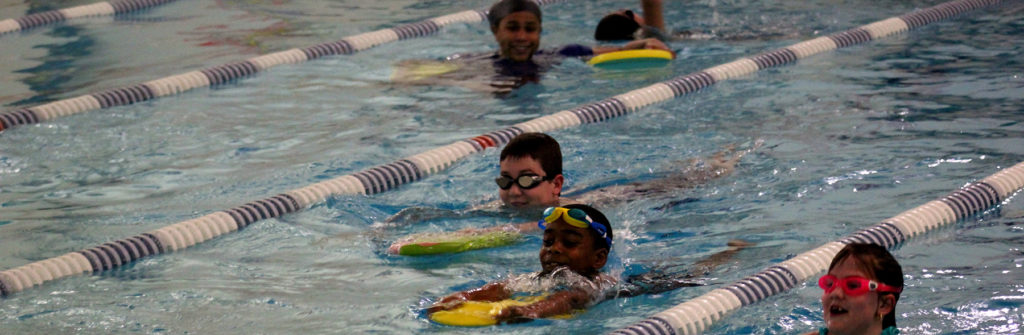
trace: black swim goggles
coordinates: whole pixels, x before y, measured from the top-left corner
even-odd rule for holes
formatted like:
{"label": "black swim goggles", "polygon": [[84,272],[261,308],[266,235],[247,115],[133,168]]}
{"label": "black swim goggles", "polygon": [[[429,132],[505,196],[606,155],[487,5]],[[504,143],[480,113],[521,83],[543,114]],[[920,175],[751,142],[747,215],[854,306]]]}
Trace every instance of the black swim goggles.
{"label": "black swim goggles", "polygon": [[587,228],[594,229],[605,241],[610,249],[613,240],[608,236],[605,224],[595,221],[589,217],[584,210],[578,208],[550,207],[543,212],[544,218],[538,221],[538,227],[542,230],[546,229],[545,223],[553,223],[560,219],[573,226],[586,229]]}
{"label": "black swim goggles", "polygon": [[554,178],[545,177],[534,175],[521,175],[520,177],[514,178],[507,176],[502,176],[495,178],[495,181],[501,190],[506,190],[510,189],[514,182],[522,189],[532,189],[541,183],[541,182],[553,179]]}

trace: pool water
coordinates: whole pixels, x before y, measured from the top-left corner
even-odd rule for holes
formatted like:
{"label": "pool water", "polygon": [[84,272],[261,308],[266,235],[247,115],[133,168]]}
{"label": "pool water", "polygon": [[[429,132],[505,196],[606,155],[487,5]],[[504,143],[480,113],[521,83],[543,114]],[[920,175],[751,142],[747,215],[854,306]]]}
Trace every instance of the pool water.
{"label": "pool water", "polygon": [[[667,264],[691,264],[722,249],[731,238],[757,242],[711,273],[706,286],[604,302],[575,318],[474,329],[453,328],[429,323],[421,309],[446,294],[539,269],[536,235],[515,246],[444,256],[409,258],[385,255],[379,242],[411,233],[507,223],[503,216],[437,220],[375,234],[370,226],[409,206],[457,210],[496,199],[497,149],[467,157],[444,171],[384,193],[367,196],[336,196],[300,212],[254,223],[247,228],[177,252],[146,258],[114,270],[60,279],[9,296],[0,302],[3,333],[488,333],[543,334],[556,329],[583,334],[610,332],[936,198],[1024,160],[1024,3],[1009,1],[895,36],[818,55],[733,80],[608,121],[551,132],[562,145],[569,189],[587,189],[649,179],[732,145],[747,149],[758,140],[765,144],[742,159],[735,173],[694,188],[601,209],[612,219],[617,242],[607,273],[620,274]],[[447,85],[400,85],[389,82],[393,64],[410,59],[441,59],[453,53],[492,51],[495,45],[486,24],[454,24],[431,36],[386,44],[351,55],[280,66],[231,83],[131,105],[91,111],[0,132],[0,270],[91,247],[393,161],[458,141],[751,55],[935,5],[937,1],[766,1],[700,1],[665,5],[669,28],[707,31],[714,39],[670,43],[680,57],[668,67],[624,72],[595,70],[579,60],[567,60],[541,79],[503,97]],[[139,83],[181,73],[489,5],[490,1],[178,1],[128,15],[76,20],[0,36],[0,102],[4,111]],[[894,251],[908,282],[897,308],[900,328],[907,334],[1006,334],[1020,332],[1024,316],[1024,203],[1014,197],[992,210],[908,241]],[[707,334],[797,334],[821,327],[820,289],[811,282],[739,310],[711,326]],[[544,7],[544,45],[591,44],[590,31],[604,11],[636,5],[634,1],[569,1]],[[0,18],[90,3],[86,1],[0,3]]]}

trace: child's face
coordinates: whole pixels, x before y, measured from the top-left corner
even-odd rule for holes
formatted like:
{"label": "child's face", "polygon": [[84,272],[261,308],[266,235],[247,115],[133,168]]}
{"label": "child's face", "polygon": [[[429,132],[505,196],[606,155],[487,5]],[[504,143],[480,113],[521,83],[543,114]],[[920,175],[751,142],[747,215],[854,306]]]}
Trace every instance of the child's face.
{"label": "child's face", "polygon": [[500,48],[500,56],[517,62],[528,61],[536,51],[539,46],[541,27],[540,20],[533,13],[525,11],[511,13],[500,21],[493,33]]}
{"label": "child's face", "polygon": [[[506,206],[518,208],[531,207],[549,207],[558,205],[563,181],[562,175],[558,175],[548,180],[542,181],[531,188],[525,189],[513,182],[511,187],[507,189],[499,189],[500,198]],[[508,157],[500,162],[500,175],[515,179],[521,176],[536,176],[547,177],[539,162],[531,157]]]}
{"label": "child's face", "polygon": [[[824,319],[830,335],[859,334],[866,334],[875,327],[874,333],[880,333],[882,320],[877,317],[880,312],[883,316],[892,310],[892,305],[887,303],[883,305],[878,292],[871,292],[858,296],[848,296],[842,288],[837,288],[828,293],[824,293],[821,298]],[[852,276],[857,276],[878,281],[871,277],[861,269],[860,262],[854,257],[847,257],[827,273],[840,279]]]}
{"label": "child's face", "polygon": [[594,241],[589,228],[583,228],[572,226],[560,218],[556,221],[547,224],[543,234],[543,244],[539,254],[543,274],[551,273],[554,269],[564,266],[575,272],[585,276],[591,276],[597,273],[604,265],[607,260],[608,249],[602,247],[595,251]]}

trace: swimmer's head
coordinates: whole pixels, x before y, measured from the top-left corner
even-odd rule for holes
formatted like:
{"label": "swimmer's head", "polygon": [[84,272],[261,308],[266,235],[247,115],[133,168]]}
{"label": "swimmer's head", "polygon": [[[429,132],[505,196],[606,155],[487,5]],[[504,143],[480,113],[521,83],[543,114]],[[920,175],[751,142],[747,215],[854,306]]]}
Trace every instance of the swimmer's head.
{"label": "swimmer's head", "polygon": [[500,48],[499,55],[502,59],[514,62],[529,62],[534,54],[539,48],[541,28],[541,13],[537,4],[529,0],[502,0],[491,7],[488,17],[493,35]]}
{"label": "swimmer's head", "polygon": [[537,160],[546,175],[558,175],[562,174],[563,170],[562,156],[559,143],[553,138],[545,133],[533,132],[527,132],[513,137],[502,150],[499,159],[503,161],[509,158],[521,158],[528,157]]}
{"label": "swimmer's head", "polygon": [[[875,244],[861,243],[852,243],[847,245],[834,256],[826,276],[818,282],[821,286],[826,277],[836,280],[852,281],[859,280],[863,283],[871,280],[879,284],[876,288],[866,285],[852,287],[848,285],[837,283],[840,288],[826,289],[821,298],[826,324],[831,333],[851,333],[850,329],[864,329],[875,328],[879,330],[896,326],[895,315],[895,308],[904,284],[902,269],[897,260],[883,247]],[[855,288],[863,288],[861,292],[856,292]]]}
{"label": "swimmer's head", "polygon": [[560,195],[564,180],[562,173],[562,156],[558,142],[548,135],[541,133],[523,133],[513,138],[502,150],[500,154],[500,175],[496,180],[499,187],[499,195],[505,205],[516,208],[557,206],[560,201]]}
{"label": "swimmer's head", "polygon": [[492,32],[496,32],[497,29],[502,20],[507,16],[513,13],[520,12],[528,12],[534,14],[539,24],[542,17],[540,8],[534,1],[528,0],[501,0],[494,4],[489,10],[487,16]]}
{"label": "swimmer's head", "polygon": [[539,254],[542,267],[542,273],[550,273],[557,268],[566,267],[575,272],[588,277],[594,277],[605,264],[611,247],[610,243],[613,239],[612,228],[606,216],[595,208],[580,204],[574,204],[551,208],[545,211],[545,216],[538,223],[544,229],[543,244]]}
{"label": "swimmer's head", "polygon": [[607,15],[600,20],[595,30],[594,39],[601,41],[608,41],[631,40],[635,39],[636,34],[643,24],[642,19],[636,15],[632,10],[620,10]]}

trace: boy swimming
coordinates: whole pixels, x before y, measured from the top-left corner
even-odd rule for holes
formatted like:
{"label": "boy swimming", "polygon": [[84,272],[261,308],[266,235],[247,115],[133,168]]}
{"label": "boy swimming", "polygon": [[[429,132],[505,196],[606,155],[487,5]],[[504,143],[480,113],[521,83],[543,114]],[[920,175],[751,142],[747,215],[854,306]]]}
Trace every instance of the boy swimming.
{"label": "boy swimming", "polygon": [[[610,298],[665,291],[695,284],[687,278],[660,278],[639,276],[627,279],[626,283],[620,285],[617,279],[600,271],[606,263],[613,244],[613,228],[606,216],[595,208],[579,204],[551,207],[543,211],[543,218],[535,224],[544,231],[539,256],[541,271],[487,284],[476,289],[456,293],[441,299],[428,309],[435,321],[440,317],[450,317],[446,311],[457,310],[462,304],[474,301],[497,302],[523,295],[541,297],[524,304],[500,305],[488,312],[495,323],[518,321],[572,314]],[[706,261],[704,270],[708,271],[739,249],[731,248],[726,255],[714,255]]]}
{"label": "boy swimming", "polygon": [[[692,160],[680,169],[661,178],[646,181],[610,186],[579,193],[571,197],[562,196],[562,190],[565,180],[562,174],[562,158],[558,142],[546,134],[538,133],[524,133],[515,137],[503,148],[500,158],[500,174],[495,180],[498,187],[500,200],[462,211],[454,211],[420,207],[407,208],[377,225],[381,228],[442,218],[451,218],[495,216],[528,217],[537,214],[543,207],[579,203],[600,206],[612,205],[647,197],[668,195],[677,190],[691,188],[730,174],[741,157],[760,146],[761,142],[755,142],[751,149],[734,153],[732,148],[720,152],[705,160]],[[397,254],[419,255],[436,253],[432,251],[402,253],[403,248],[419,244],[449,243],[453,248],[437,249],[437,253],[456,252],[507,245],[514,242],[519,238],[518,234],[537,231],[537,225],[530,222],[478,228],[474,227],[446,233],[420,233],[400,238],[389,245],[386,249],[388,253]],[[474,242],[475,237],[483,240]]]}

